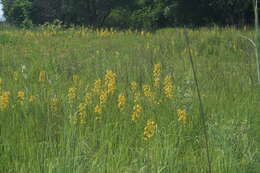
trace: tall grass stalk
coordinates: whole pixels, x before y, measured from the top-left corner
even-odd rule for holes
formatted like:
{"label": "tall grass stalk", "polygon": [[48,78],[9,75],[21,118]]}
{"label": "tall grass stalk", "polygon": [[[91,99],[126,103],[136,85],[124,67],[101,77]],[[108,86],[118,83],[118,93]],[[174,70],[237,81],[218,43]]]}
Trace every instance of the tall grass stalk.
{"label": "tall grass stalk", "polygon": [[208,173],[212,173],[212,169],[210,156],[209,149],[209,142],[207,129],[206,120],[206,116],[204,110],[203,102],[202,101],[200,89],[196,72],[192,56],[191,52],[190,43],[187,32],[184,32],[184,33],[186,40],[188,50],[189,58],[191,65],[194,79],[197,91],[198,99],[199,99],[200,117],[202,121],[203,131],[204,136],[205,140],[206,151],[208,166]]}
{"label": "tall grass stalk", "polygon": [[255,43],[256,47],[255,45],[256,62],[257,68],[258,81],[260,84],[260,69],[259,60],[260,62],[259,57],[259,51],[258,53],[259,47],[259,36],[258,29],[259,25],[258,20],[258,0],[256,0],[254,1],[254,5],[255,21]]}

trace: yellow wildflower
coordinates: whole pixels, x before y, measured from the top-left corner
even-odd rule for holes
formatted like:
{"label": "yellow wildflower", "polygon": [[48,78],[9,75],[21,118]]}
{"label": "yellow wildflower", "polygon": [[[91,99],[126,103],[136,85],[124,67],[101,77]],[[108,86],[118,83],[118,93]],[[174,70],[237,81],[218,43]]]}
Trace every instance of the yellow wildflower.
{"label": "yellow wildflower", "polygon": [[108,91],[101,91],[100,94],[99,98],[100,102],[100,105],[105,104],[107,100],[108,96]]}
{"label": "yellow wildflower", "polygon": [[25,96],[25,92],[21,90],[22,91],[18,91],[17,97],[21,105],[22,104],[24,103]]}
{"label": "yellow wildflower", "polygon": [[137,122],[137,120],[140,116],[141,110],[142,112],[142,107],[138,104],[136,104],[133,108],[134,111],[133,112],[131,117],[132,121]]}
{"label": "yellow wildflower", "polygon": [[160,78],[158,77],[159,78],[154,78],[154,87],[156,88],[160,88]]}
{"label": "yellow wildflower", "polygon": [[116,72],[115,74],[112,70],[108,70],[106,71],[105,80],[105,84],[107,88],[108,93],[112,93],[113,94],[116,88]]}
{"label": "yellow wildflower", "polygon": [[137,82],[133,81],[131,83],[131,88],[132,92],[135,92],[137,89]]}
{"label": "yellow wildflower", "polygon": [[148,120],[146,125],[144,129],[144,140],[148,140],[150,138],[154,136],[156,128],[157,125],[156,125],[155,121],[151,120]]}
{"label": "yellow wildflower", "polygon": [[84,103],[80,103],[78,107],[80,116],[83,117],[86,113],[86,104]]}
{"label": "yellow wildflower", "polygon": [[10,92],[6,91],[5,92],[4,91],[0,97],[0,109],[2,110],[8,107],[9,103]]}
{"label": "yellow wildflower", "polygon": [[86,122],[85,117],[86,119],[86,104],[84,103],[80,103],[78,107],[80,119],[80,124],[85,124]]}
{"label": "yellow wildflower", "polygon": [[119,93],[118,100],[118,107],[119,109],[123,109],[126,102],[126,100],[125,95],[121,93],[120,95]]}
{"label": "yellow wildflower", "polygon": [[161,69],[161,65],[160,64],[156,64],[155,63],[153,72],[154,80],[154,87],[159,88],[160,88],[160,79]]}
{"label": "yellow wildflower", "polygon": [[92,99],[92,97],[91,93],[88,93],[88,91],[85,95],[85,104],[88,105],[91,103]]}
{"label": "yellow wildflower", "polygon": [[137,103],[140,99],[141,93],[140,92],[136,92],[135,94],[134,92],[134,103]]}
{"label": "yellow wildflower", "polygon": [[39,82],[45,82],[46,80],[46,72],[45,71],[41,71],[39,75]]}
{"label": "yellow wildflower", "polygon": [[173,96],[173,89],[172,80],[170,75],[167,75],[164,80],[164,92],[165,96],[169,98]]}
{"label": "yellow wildflower", "polygon": [[187,121],[186,110],[184,109],[179,109],[177,110],[178,116],[178,120],[185,124]]}
{"label": "yellow wildflower", "polygon": [[93,89],[92,90],[94,93],[99,94],[101,90],[102,82],[99,78],[98,80],[95,80]]}
{"label": "yellow wildflower", "polygon": [[77,96],[77,92],[76,94],[77,90],[77,88],[73,87],[74,88],[69,88],[68,95],[67,94],[69,101],[69,103],[73,103]]}
{"label": "yellow wildflower", "polygon": [[101,114],[102,112],[102,107],[100,105],[96,105],[95,109],[94,110],[95,113]]}
{"label": "yellow wildflower", "polygon": [[151,89],[149,85],[144,85],[143,87],[144,95],[149,98],[153,100],[154,100],[154,94],[151,90]]}

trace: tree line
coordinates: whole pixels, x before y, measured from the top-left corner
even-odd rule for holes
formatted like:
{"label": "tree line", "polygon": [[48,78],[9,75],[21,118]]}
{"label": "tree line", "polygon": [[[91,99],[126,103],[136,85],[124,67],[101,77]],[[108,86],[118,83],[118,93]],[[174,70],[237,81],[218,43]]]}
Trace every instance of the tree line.
{"label": "tree line", "polygon": [[193,26],[195,27],[215,24],[218,25],[236,25],[240,26],[245,25],[252,24],[254,20],[253,5],[253,0],[2,0],[4,13],[7,22],[20,26],[28,26],[42,24],[46,22],[52,22],[56,20],[60,21],[65,25],[83,25],[91,27],[113,27],[121,29],[129,28],[140,29],[155,29],[164,27],[185,26]]}

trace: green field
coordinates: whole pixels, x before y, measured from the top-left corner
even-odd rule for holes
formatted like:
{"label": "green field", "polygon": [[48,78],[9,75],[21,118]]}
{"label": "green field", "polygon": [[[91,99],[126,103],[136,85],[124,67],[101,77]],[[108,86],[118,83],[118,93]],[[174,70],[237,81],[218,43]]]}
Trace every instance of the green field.
{"label": "green field", "polygon": [[[163,29],[153,33],[128,31],[117,32],[112,30],[92,30],[84,28],[72,28],[64,30],[50,26],[33,30],[0,30],[0,173],[7,173],[196,173],[207,173],[209,165],[207,160],[206,143],[203,131],[203,124],[200,114],[199,101],[188,54],[189,50],[184,35],[185,29]],[[250,42],[242,37],[254,38],[254,32],[248,29],[238,30],[231,28],[203,28],[195,30],[187,30],[202,97],[206,120],[210,161],[213,173],[256,173],[260,171],[260,116],[260,86],[257,82],[256,66],[254,49]]]}

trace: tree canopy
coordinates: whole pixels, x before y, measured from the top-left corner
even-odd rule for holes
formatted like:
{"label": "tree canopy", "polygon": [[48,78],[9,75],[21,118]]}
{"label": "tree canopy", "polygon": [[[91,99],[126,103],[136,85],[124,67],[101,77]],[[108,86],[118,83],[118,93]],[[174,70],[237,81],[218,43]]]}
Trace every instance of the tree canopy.
{"label": "tree canopy", "polygon": [[92,27],[106,27],[129,28],[138,28],[154,29],[163,27],[180,26],[186,25],[191,26],[200,26],[213,24],[224,25],[238,25],[251,24],[253,20],[253,7],[252,0],[170,0],[43,0],[2,0],[4,13],[8,22],[18,25],[23,25],[42,24],[46,22],[51,22],[58,19],[65,24],[70,25],[70,24],[91,26]]}

